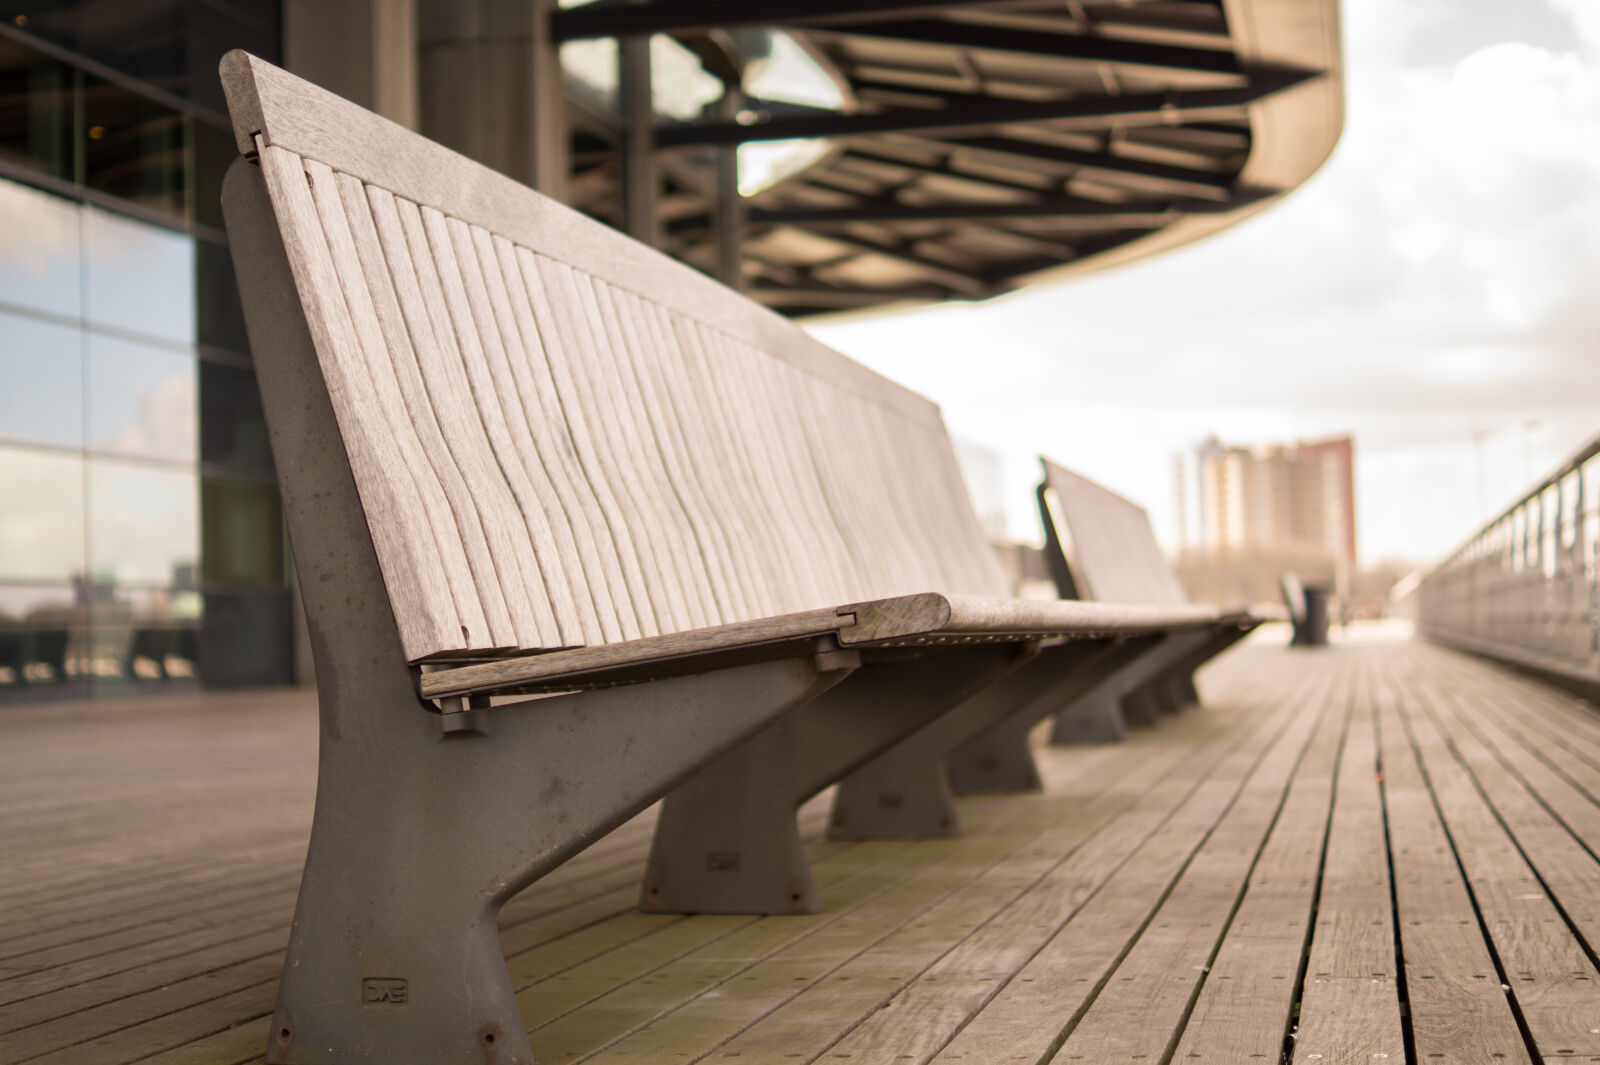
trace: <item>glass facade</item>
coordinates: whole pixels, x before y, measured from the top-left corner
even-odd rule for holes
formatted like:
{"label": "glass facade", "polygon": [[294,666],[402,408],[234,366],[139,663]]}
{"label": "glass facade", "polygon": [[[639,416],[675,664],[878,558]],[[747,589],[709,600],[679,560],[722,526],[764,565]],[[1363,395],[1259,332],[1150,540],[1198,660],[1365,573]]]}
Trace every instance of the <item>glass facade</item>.
{"label": "glass facade", "polygon": [[292,678],[290,572],[275,479],[217,203],[222,173],[235,154],[214,72],[219,55],[235,46],[277,58],[279,13],[270,3],[237,10],[222,0],[14,3],[0,2],[0,467],[0,701],[285,682]]}

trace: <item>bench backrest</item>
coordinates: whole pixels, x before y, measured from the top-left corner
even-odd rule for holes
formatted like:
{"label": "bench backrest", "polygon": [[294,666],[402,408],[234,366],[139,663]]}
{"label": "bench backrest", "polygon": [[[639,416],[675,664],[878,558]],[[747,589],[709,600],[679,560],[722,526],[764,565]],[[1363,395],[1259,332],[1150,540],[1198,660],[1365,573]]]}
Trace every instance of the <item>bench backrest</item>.
{"label": "bench backrest", "polygon": [[1058,544],[1076,599],[1163,606],[1186,605],[1188,599],[1157,542],[1145,509],[1101,485],[1043,459],[1044,477],[1040,493],[1042,519]]}
{"label": "bench backrest", "polygon": [[1006,580],[975,516],[937,406],[822,345],[796,326],[693,270],[453,152],[241,52],[224,59],[223,80],[241,152],[257,155],[408,659],[600,644],[909,593],[1007,594]]}

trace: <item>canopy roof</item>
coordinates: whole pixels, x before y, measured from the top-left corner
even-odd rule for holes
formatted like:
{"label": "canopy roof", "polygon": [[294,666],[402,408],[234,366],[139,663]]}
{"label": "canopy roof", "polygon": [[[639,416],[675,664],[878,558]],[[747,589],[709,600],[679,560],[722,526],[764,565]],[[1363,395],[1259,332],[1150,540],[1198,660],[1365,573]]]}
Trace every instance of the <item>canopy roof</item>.
{"label": "canopy roof", "polygon": [[[838,111],[749,100],[739,118],[658,125],[654,141],[670,175],[692,173],[680,156],[762,140],[825,138],[828,148],[812,166],[743,202],[742,281],[748,293],[786,314],[805,315],[905,302],[986,298],[1047,277],[1109,266],[1196,239],[1246,217],[1306,180],[1330,153],[1343,124],[1337,0],[971,0],[959,4],[906,0],[658,0],[639,4],[603,1],[555,14],[552,30],[559,39],[667,33],[706,56],[719,46],[737,62],[737,29],[748,26],[780,27],[792,33],[835,78],[846,101]],[[663,205],[660,240],[668,252],[705,266],[715,257],[717,210],[689,181]],[[619,195],[616,183],[576,181],[576,204],[604,215]]]}

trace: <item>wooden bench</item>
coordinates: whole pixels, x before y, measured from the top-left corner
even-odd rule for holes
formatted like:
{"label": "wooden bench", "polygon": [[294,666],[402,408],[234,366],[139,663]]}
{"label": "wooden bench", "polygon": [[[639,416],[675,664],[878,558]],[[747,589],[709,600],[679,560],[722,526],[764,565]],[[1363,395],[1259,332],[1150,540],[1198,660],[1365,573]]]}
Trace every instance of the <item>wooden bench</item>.
{"label": "wooden bench", "polygon": [[[1046,557],[1062,598],[1179,608],[1188,604],[1187,596],[1160,548],[1145,509],[1099,484],[1043,458],[1043,477],[1037,493],[1046,537]],[[1128,724],[1145,724],[1198,700],[1193,671],[1247,634],[1265,618],[1244,608],[1224,611],[1213,628],[1167,632],[1155,638],[1152,650],[1105,679],[1056,718],[1052,743],[1101,742],[1122,737]]]}
{"label": "wooden bench", "polygon": [[[973,514],[937,407],[817,343],[794,325],[693,271],[462,157],[238,51],[223,59],[222,76],[241,153],[225,180],[224,207],[315,656],[322,732],[315,820],[267,1054],[269,1061],[529,1062],[532,1057],[496,938],[496,914],[507,898],[685,781],[665,807],[643,894],[656,908],[806,910],[818,904],[794,826],[794,804],[842,776],[836,827],[859,836],[917,831],[908,821],[952,818],[940,766],[945,752],[1032,701],[1089,684],[1134,641],[1215,625],[1211,609],[1015,601]],[[695,819],[707,800],[719,809],[712,825]]]}

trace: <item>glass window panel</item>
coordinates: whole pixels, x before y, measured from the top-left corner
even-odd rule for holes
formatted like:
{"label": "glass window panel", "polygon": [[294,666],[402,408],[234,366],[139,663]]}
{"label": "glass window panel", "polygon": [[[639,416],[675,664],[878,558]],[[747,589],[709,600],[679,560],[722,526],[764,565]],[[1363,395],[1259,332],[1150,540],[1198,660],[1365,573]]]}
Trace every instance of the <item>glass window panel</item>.
{"label": "glass window panel", "polygon": [[114,69],[152,83],[170,92],[183,93],[187,72],[186,45],[187,10],[192,0],[117,0],[113,3],[96,3],[80,22],[77,51]]}
{"label": "glass window panel", "polygon": [[82,331],[78,328],[0,311],[0,417],[0,436],[29,443],[79,448],[83,445]]}
{"label": "glass window panel", "polygon": [[87,445],[91,449],[131,456],[193,463],[197,456],[198,421],[196,359],[190,355],[90,332],[88,336]]}
{"label": "glass window panel", "polygon": [[82,651],[87,629],[86,614],[73,588],[61,586],[17,586],[0,584],[0,691],[12,691],[34,683],[63,681],[82,672]]}
{"label": "glass window panel", "polygon": [[205,240],[195,240],[194,245],[196,260],[197,307],[199,339],[201,344],[244,354],[249,351],[241,303],[230,253],[225,246]]}
{"label": "glass window panel", "polygon": [[81,79],[84,135],[83,180],[87,186],[181,219],[185,216],[186,117],[160,103],[113,84],[86,75]]}
{"label": "glass window panel", "polygon": [[194,676],[201,596],[192,590],[134,589],[96,585],[89,609],[88,669],[98,681],[168,679]]}
{"label": "glass window panel", "polygon": [[228,168],[239,154],[235,138],[230,131],[223,130],[201,121],[195,121],[192,127],[194,136],[194,218],[196,222],[222,229],[224,224],[220,200],[222,183]]}
{"label": "glass window panel", "polygon": [[137,584],[193,588],[198,548],[197,479],[193,473],[161,470],[110,460],[89,461],[89,566],[96,582],[106,586]]}
{"label": "glass window panel", "polygon": [[201,415],[201,460],[206,463],[224,464],[264,472],[273,470],[265,421],[255,375],[246,370],[203,360],[200,365]]}
{"label": "glass window panel", "polygon": [[0,159],[11,165],[21,167],[64,180],[74,179],[73,137],[73,94],[75,75],[71,68],[12,40],[0,39]]}
{"label": "glass window panel", "polygon": [[0,580],[69,582],[84,573],[84,463],[80,455],[66,455],[0,446]]}
{"label": "glass window panel", "polygon": [[195,241],[186,235],[120,216],[91,206],[84,208],[85,312],[90,322],[188,344],[195,340]]}
{"label": "glass window panel", "polygon": [[282,586],[284,581],[283,525],[277,491],[272,485],[207,478],[202,483],[203,575],[205,582],[267,586]]}
{"label": "glass window panel", "polygon": [[0,302],[75,318],[81,314],[80,208],[75,203],[16,183],[0,180],[0,266]]}

